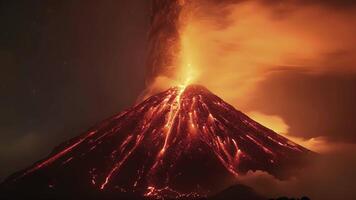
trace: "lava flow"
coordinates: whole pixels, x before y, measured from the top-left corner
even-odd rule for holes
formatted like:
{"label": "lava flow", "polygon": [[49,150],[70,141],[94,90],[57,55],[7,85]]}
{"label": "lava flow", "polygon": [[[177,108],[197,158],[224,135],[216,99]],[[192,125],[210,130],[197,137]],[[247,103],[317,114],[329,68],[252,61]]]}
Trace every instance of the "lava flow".
{"label": "lava flow", "polygon": [[30,187],[36,190],[57,189],[71,191],[74,187],[76,192],[93,190],[107,192],[132,192],[143,196],[157,198],[175,198],[207,196],[234,182],[236,177],[249,171],[262,170],[282,179],[286,175],[285,171],[303,164],[302,160],[311,152],[259,124],[231,106],[202,86],[191,85],[172,88],[149,98],[136,106],[106,120],[79,137],[74,138],[56,148],[49,157],[35,164],[29,168],[8,178],[2,185],[8,188],[15,187],[20,188]]}

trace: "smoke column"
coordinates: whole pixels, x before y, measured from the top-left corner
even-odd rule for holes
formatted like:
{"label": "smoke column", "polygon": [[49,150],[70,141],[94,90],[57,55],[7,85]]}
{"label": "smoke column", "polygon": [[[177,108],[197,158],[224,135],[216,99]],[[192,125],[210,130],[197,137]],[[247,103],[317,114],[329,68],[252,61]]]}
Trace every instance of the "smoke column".
{"label": "smoke column", "polygon": [[153,0],[152,3],[151,29],[149,35],[149,53],[147,63],[148,70],[148,74],[147,78],[148,84],[152,83],[153,79],[159,74],[163,74],[168,77],[173,75],[172,72],[174,67],[180,50],[180,46],[179,21],[179,17],[185,2],[184,1],[174,0],[169,1],[165,0]]}

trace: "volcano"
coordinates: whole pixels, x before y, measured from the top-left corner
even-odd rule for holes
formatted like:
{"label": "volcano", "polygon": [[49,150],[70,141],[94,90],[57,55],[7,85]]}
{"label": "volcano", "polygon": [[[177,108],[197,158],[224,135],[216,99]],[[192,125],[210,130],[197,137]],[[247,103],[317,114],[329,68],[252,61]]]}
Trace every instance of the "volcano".
{"label": "volcano", "polygon": [[78,193],[131,193],[150,198],[195,198],[208,196],[232,184],[237,177],[249,171],[261,170],[279,178],[285,178],[297,168],[304,165],[306,159],[312,152],[299,145],[294,143],[256,122],[221,99],[200,85],[191,85],[186,87],[174,87],[151,97],[141,103],[102,122],[83,134],[68,141],[55,148],[49,156],[26,169],[12,175],[2,183],[1,188],[7,191],[24,191],[34,194],[57,192]]}

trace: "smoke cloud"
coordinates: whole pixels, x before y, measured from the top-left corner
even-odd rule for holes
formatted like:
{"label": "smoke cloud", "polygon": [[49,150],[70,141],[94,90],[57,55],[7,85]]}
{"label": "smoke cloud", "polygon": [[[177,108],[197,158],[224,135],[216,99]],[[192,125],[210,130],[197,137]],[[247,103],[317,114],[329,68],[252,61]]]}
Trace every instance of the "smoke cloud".
{"label": "smoke cloud", "polygon": [[[227,0],[218,1],[214,0],[187,0],[185,1],[171,1],[169,8],[176,15],[170,15],[166,18],[158,18],[169,24],[174,34],[164,34],[166,40],[176,42],[175,55],[166,50],[163,55],[169,54],[174,61],[168,65],[157,65],[153,68],[156,73],[149,77],[150,83],[144,97],[178,84],[183,80],[190,79],[192,83],[202,84],[225,100],[244,112],[251,112],[255,111],[279,116],[290,125],[291,135],[300,136],[305,139],[318,138],[318,143],[333,138],[340,140],[350,140],[351,134],[356,128],[346,120],[354,110],[351,102],[355,99],[348,91],[352,89],[356,72],[356,39],[353,35],[356,31],[355,3],[348,1],[303,1],[257,0],[253,1]],[[307,124],[302,124],[303,114],[306,109],[309,115]],[[340,127],[345,127],[340,135],[336,133]],[[301,79],[295,80],[291,74],[299,75]],[[339,100],[341,92],[346,100]],[[278,104],[286,105],[282,108],[278,109]],[[288,83],[294,90],[286,88]],[[159,16],[164,12],[156,10]],[[155,52],[159,52],[161,48],[156,48]],[[320,95],[319,99],[310,99]],[[312,106],[309,100],[315,101]],[[276,79],[282,80],[276,84]],[[269,101],[263,102],[266,97]],[[313,112],[314,107],[319,109]],[[324,112],[330,109],[330,113]],[[341,104],[345,107],[340,109]],[[162,36],[158,35],[156,39]]]}
{"label": "smoke cloud", "polygon": [[354,170],[356,166],[356,158],[348,153],[356,150],[356,145],[347,145],[346,143],[340,151],[328,154],[325,154],[318,159],[314,161],[311,165],[304,169],[301,169],[298,175],[288,180],[280,180],[276,179],[270,175],[260,171],[247,173],[249,174],[240,178],[238,182],[253,187],[258,192],[268,197],[275,198],[283,196],[298,198],[306,196],[314,200],[334,200],[339,199],[350,200],[356,198],[355,192],[356,188],[354,181],[356,174]]}
{"label": "smoke cloud", "polygon": [[316,5],[303,6],[291,4],[270,4],[266,5],[257,1],[247,1],[236,4],[227,4],[221,5],[198,3],[199,7],[195,6],[191,19],[187,24],[182,37],[187,38],[188,48],[182,52],[191,55],[192,68],[196,68],[199,74],[196,78],[196,82],[202,83],[228,101],[235,103],[245,103],[244,98],[254,87],[260,81],[265,79],[267,75],[277,70],[305,70],[311,73],[321,73],[331,71],[355,71],[355,48],[356,41],[353,34],[356,30],[356,21],[352,13],[335,11],[329,8]]}

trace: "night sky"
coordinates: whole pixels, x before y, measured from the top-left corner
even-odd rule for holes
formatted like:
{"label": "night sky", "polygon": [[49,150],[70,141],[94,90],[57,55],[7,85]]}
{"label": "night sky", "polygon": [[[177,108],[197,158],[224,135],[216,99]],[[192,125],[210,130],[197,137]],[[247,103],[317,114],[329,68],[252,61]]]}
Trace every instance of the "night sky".
{"label": "night sky", "polygon": [[[96,1],[92,0],[30,1],[9,1],[0,2],[0,135],[0,180],[44,157],[57,145],[66,140],[78,135],[102,120],[131,106],[145,89],[148,71],[146,64],[149,28],[150,24],[150,0],[114,0]],[[202,58],[202,77],[199,81],[226,101],[249,115],[258,112],[256,119],[277,119],[269,127],[273,129],[277,123],[286,126],[286,134],[317,145],[322,145],[330,151],[341,150],[341,154],[334,157],[327,163],[336,163],[332,168],[311,170],[313,174],[319,172],[318,179],[305,178],[304,186],[317,180],[326,184],[332,176],[340,189],[349,188],[350,182],[354,182],[356,161],[351,152],[355,152],[356,146],[356,36],[356,2],[351,0],[305,0],[297,1],[261,0],[262,5],[248,4],[238,4],[247,1],[233,0],[207,0],[208,4],[204,8],[211,12],[203,12],[199,17],[212,22],[201,25],[205,30],[194,36],[200,39],[196,45]],[[220,12],[223,6],[231,6],[233,14],[247,20],[241,27],[233,29],[235,25],[240,25],[241,20],[230,20],[228,12]],[[323,193],[327,197],[326,188],[336,190],[333,185],[322,185]],[[224,34],[237,41],[224,41],[218,37]],[[261,66],[250,66],[249,64],[259,58]],[[248,16],[238,12],[250,9],[254,10]],[[297,38],[296,43],[285,45],[285,37],[287,42]],[[337,168],[341,174],[330,176]],[[277,58],[284,57],[281,63]],[[351,177],[350,180],[342,180],[346,177]],[[284,186],[277,181],[277,186]],[[220,31],[214,32],[217,26]]]}
{"label": "night sky", "polygon": [[132,105],[145,86],[145,68],[146,40],[148,32],[150,4],[140,0],[118,1],[114,0],[98,1],[66,1],[0,1],[0,65],[1,69],[0,78],[0,108],[1,112],[0,119],[0,179],[19,169],[25,167],[49,153],[53,147],[66,140],[83,132],[96,123]]}

